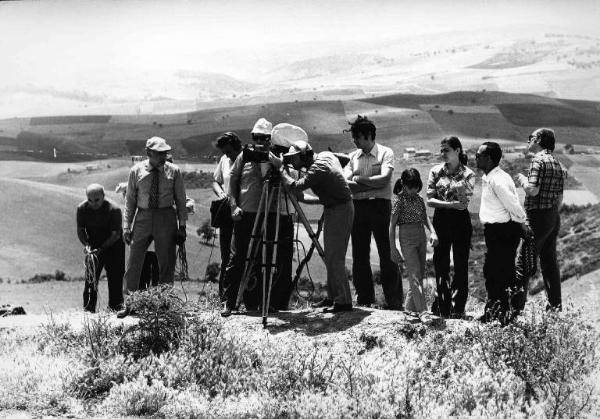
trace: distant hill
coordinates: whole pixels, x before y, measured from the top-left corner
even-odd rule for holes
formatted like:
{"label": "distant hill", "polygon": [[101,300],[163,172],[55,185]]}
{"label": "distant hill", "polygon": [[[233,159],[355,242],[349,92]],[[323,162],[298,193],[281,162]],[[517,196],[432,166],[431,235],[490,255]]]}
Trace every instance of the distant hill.
{"label": "distant hill", "polygon": [[206,158],[214,153],[213,140],[223,131],[236,131],[244,140],[248,140],[251,127],[259,117],[265,117],[274,123],[287,122],[301,126],[306,130],[315,149],[320,150],[332,147],[339,151],[347,151],[353,147],[345,130],[348,122],[360,114],[369,116],[378,126],[378,139],[400,153],[405,146],[430,147],[438,143],[441,136],[453,134],[468,140],[495,139],[521,142],[535,127],[546,126],[555,128],[559,142],[586,145],[600,145],[600,102],[561,99],[542,96],[491,91],[459,92],[430,95],[400,94],[342,100],[310,100],[228,107],[183,113],[155,115],[101,115],[0,119],[0,159],[23,159],[54,160],[54,149],[58,161],[86,160],[143,153],[144,140],[156,134],[167,139],[175,147],[175,156],[192,159]]}

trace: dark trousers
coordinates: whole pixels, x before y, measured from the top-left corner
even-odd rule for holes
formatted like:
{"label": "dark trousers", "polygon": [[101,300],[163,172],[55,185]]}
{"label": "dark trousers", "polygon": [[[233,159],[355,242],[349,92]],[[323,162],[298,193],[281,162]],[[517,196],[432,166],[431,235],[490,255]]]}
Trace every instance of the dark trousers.
{"label": "dark trousers", "polygon": [[226,269],[229,262],[231,251],[233,231],[234,229],[234,224],[232,220],[229,220],[226,224],[221,226],[219,229],[219,241],[221,256],[221,261],[219,281],[219,295],[222,302],[223,300],[223,288]]}
{"label": "dark trousers", "polygon": [[125,249],[122,241],[119,241],[99,255],[95,267],[96,276],[93,283],[86,278],[83,295],[83,302],[84,310],[92,312],[96,312],[97,296],[97,287],[102,269],[105,269],[108,283],[108,297],[109,295],[108,307],[113,310],[118,310],[121,308],[123,301],[122,284],[125,267]]}
{"label": "dark trousers", "polygon": [[[433,224],[439,239],[439,243],[434,249],[433,260],[436,277],[437,295],[431,310],[438,315],[447,316],[452,314],[463,315],[468,295],[468,262],[470,250],[472,231],[471,219],[468,210],[438,209],[434,211]],[[450,253],[451,249],[453,254],[454,268],[454,276],[450,278]]]}
{"label": "dark trousers", "polygon": [[[236,300],[245,266],[248,249],[250,245],[253,226],[257,213],[244,213],[241,220],[234,223],[233,235],[230,258],[225,274],[223,286],[223,296],[228,308],[235,309]],[[274,272],[270,303],[271,307],[278,309],[287,309],[293,288],[292,277],[293,239],[293,224],[291,218],[287,215],[280,218],[277,258],[274,262]],[[262,245],[254,264],[254,268],[244,294],[244,304],[247,309],[255,309],[262,303],[262,287],[263,275],[260,268],[262,263]],[[269,242],[266,258],[267,262],[271,259],[273,248],[272,241],[275,235],[276,214],[270,213],[267,222],[267,238]],[[272,267],[266,267],[268,274]],[[260,245],[260,237],[256,242]],[[262,223],[262,216],[258,221]]]}
{"label": "dark trousers", "polygon": [[560,229],[560,217],[558,208],[554,208],[539,210],[528,210],[527,214],[530,226],[534,234],[537,254],[539,255],[540,265],[548,301],[548,308],[561,309],[562,305],[560,272],[558,264],[556,251],[558,234]]}
{"label": "dark trousers", "polygon": [[377,246],[380,262],[381,282],[386,302],[389,308],[398,309],[402,307],[403,294],[402,287],[397,265],[391,259],[391,255],[389,239],[389,228],[391,213],[391,200],[377,199],[369,200],[353,200],[355,212],[351,235],[353,263],[352,267],[353,282],[357,295],[357,304],[362,305],[373,304],[375,300],[374,285],[370,261],[371,235],[373,235]]}
{"label": "dark trousers", "polygon": [[511,317],[511,299],[516,291],[516,277],[515,266],[516,252],[521,238],[521,226],[515,222],[502,223],[485,224],[484,229],[485,242],[487,247],[483,269],[487,294],[487,299],[485,307],[485,314],[488,319],[498,319],[505,324]]}

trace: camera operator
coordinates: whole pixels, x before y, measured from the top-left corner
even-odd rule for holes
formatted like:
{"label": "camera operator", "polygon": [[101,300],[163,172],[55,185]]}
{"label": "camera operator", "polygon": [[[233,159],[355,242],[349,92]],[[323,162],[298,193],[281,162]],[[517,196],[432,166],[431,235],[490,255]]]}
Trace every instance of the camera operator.
{"label": "camera operator", "polygon": [[[307,169],[306,175],[299,180],[295,180],[282,170],[282,181],[292,193],[299,192],[310,188],[319,198],[303,196],[301,201],[312,204],[322,204],[324,208],[324,259],[327,271],[327,298],[316,304],[312,307],[332,307],[327,311],[335,312],[352,311],[352,301],[345,263],[346,253],[354,218],[354,210],[351,191],[344,177],[342,167],[339,160],[332,152],[325,151],[315,155],[309,144],[305,141],[296,141],[283,157],[286,164],[290,164],[298,171],[303,168]],[[275,167],[281,167],[283,163],[281,159],[271,155],[271,161]]]}
{"label": "camera operator", "polygon": [[[225,274],[223,288],[225,307],[221,314],[225,317],[231,315],[232,310],[236,309],[236,301],[246,261],[247,250],[250,244],[254,222],[257,215],[265,175],[277,174],[272,168],[268,158],[272,146],[271,142],[272,124],[262,117],[255,124],[251,132],[254,147],[247,147],[237,157],[231,168],[229,183],[229,194],[232,217],[234,221],[234,227],[231,256]],[[282,199],[279,233],[278,255],[275,263],[277,274],[274,279],[269,310],[287,310],[292,290],[293,222],[290,216],[285,211],[287,203]],[[250,289],[244,293],[244,305],[248,311],[257,310],[262,298],[262,287],[260,282],[254,285],[250,282]],[[272,241],[275,235],[277,201],[274,198],[267,221],[268,240]],[[271,260],[273,247],[271,243],[267,249],[267,260]],[[262,280],[262,275],[258,275],[258,281]],[[265,172],[271,169],[271,174]]]}

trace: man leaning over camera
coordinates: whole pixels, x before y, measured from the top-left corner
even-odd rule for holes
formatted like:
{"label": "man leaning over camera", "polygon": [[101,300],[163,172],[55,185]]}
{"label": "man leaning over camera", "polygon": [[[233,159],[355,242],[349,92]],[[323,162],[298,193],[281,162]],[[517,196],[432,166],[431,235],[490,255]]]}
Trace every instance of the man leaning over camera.
{"label": "man leaning over camera", "polygon": [[[225,308],[220,314],[226,318],[236,308],[236,301],[246,261],[246,255],[250,243],[254,222],[256,218],[263,187],[263,175],[261,171],[261,165],[268,164],[268,156],[265,162],[259,162],[244,158],[245,153],[241,152],[237,157],[231,169],[229,184],[229,197],[234,227],[231,256],[225,274],[223,286],[223,295],[225,302]],[[270,310],[283,310],[287,309],[292,290],[293,224],[290,216],[281,213],[279,235],[278,256],[275,265],[277,269],[277,274],[274,278]],[[261,117],[255,124],[251,132],[253,142],[256,148],[260,147],[263,154],[267,156],[271,146],[272,123]],[[249,283],[249,289],[244,294],[244,304],[247,311],[257,310],[261,300],[262,285]],[[274,199],[267,222],[268,235],[272,238],[275,232],[277,203]],[[272,246],[268,246],[267,261],[272,253]],[[285,201],[281,206],[281,211],[285,210]],[[258,280],[262,280],[262,275],[258,275]]]}
{"label": "man leaning over camera", "polygon": [[[354,210],[351,191],[344,177],[342,167],[337,157],[329,151],[322,152],[315,155],[309,144],[304,141],[296,141],[284,156],[296,170],[307,168],[306,175],[299,180],[295,180],[282,170],[282,182],[293,192],[302,191],[310,188],[319,198],[304,196],[301,200],[307,203],[318,203],[324,205],[324,226],[323,224],[325,262],[327,273],[327,298],[316,304],[312,307],[332,307],[327,311],[335,312],[352,311],[352,299],[346,271],[345,258],[353,222]],[[282,167],[282,160],[272,155],[271,160],[275,167]]]}

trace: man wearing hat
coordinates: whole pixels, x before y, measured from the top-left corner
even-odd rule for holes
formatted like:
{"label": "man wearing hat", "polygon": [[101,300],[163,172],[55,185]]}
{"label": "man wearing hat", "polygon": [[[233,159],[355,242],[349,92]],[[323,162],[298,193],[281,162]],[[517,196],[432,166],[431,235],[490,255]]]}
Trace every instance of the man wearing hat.
{"label": "man wearing hat", "polygon": [[[223,281],[223,298],[225,302],[225,307],[221,314],[226,317],[230,315],[232,310],[237,309],[236,304],[237,297],[246,261],[247,250],[250,243],[255,218],[256,218],[263,187],[263,174],[260,167],[270,163],[260,163],[244,160],[244,153],[240,153],[231,167],[228,192],[234,226],[232,245],[232,251]],[[278,310],[287,310],[292,290],[293,226],[292,219],[286,211],[286,202],[282,200],[279,227],[278,255],[275,264],[277,268],[271,295],[271,309]],[[253,143],[257,146],[261,146],[264,152],[270,150],[272,145],[272,124],[264,118],[260,118],[255,124],[251,132]],[[250,289],[244,293],[244,304],[247,310],[253,310],[257,309],[261,301],[262,286],[250,284]],[[267,221],[267,231],[271,241],[275,233],[277,201],[273,201]],[[268,246],[267,260],[269,259],[272,246]]]}
{"label": "man wearing hat", "polygon": [[[307,203],[318,203],[324,206],[324,220],[323,229],[324,251],[325,255],[324,259],[327,271],[327,297],[313,307],[324,307],[333,312],[352,311],[352,299],[346,271],[345,260],[347,248],[353,223],[354,211],[351,192],[343,173],[342,167],[338,159],[332,152],[325,151],[315,155],[309,144],[305,141],[300,140],[295,142],[284,156],[290,159],[295,170],[307,169],[306,175],[299,180],[295,180],[282,170],[282,181],[291,191],[300,193],[309,188],[317,195],[318,199],[305,196],[301,200]],[[272,161],[275,167],[281,167],[281,159],[272,156]]]}
{"label": "man wearing hat", "polygon": [[[133,166],[130,171],[127,188],[123,228],[123,238],[126,244],[130,245],[130,251],[124,278],[124,290],[126,294],[139,289],[140,276],[146,251],[153,240],[159,267],[159,283],[173,283],[176,258],[176,244],[185,242],[187,221],[186,196],[182,173],[176,165],[167,161],[167,154],[171,149],[164,139],[159,137],[152,137],[146,141],[146,151],[148,159]],[[117,316],[123,317],[129,314],[129,310],[126,306]]]}

